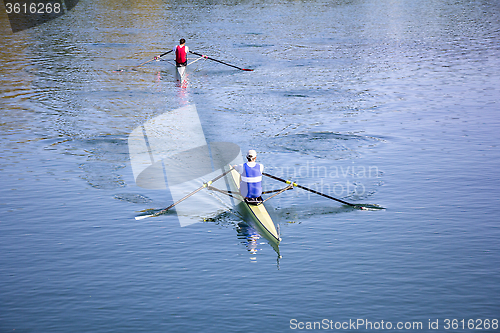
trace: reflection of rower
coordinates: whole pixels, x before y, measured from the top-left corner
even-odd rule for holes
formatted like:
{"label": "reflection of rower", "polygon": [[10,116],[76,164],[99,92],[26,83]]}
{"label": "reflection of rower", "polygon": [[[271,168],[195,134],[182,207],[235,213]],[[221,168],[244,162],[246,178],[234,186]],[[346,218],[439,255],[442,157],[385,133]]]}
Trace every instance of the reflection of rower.
{"label": "reflection of rower", "polygon": [[262,201],[262,176],[264,165],[256,163],[257,154],[255,150],[249,150],[247,154],[247,162],[243,164],[234,166],[235,170],[241,175],[240,190],[241,194],[245,199],[246,202],[250,204],[256,204]]}
{"label": "reflection of rower", "polygon": [[246,246],[248,251],[252,254],[256,254],[260,250],[259,245],[259,241],[261,237],[259,233],[253,228],[245,223],[239,223],[237,226],[238,238],[243,241],[240,242]]}

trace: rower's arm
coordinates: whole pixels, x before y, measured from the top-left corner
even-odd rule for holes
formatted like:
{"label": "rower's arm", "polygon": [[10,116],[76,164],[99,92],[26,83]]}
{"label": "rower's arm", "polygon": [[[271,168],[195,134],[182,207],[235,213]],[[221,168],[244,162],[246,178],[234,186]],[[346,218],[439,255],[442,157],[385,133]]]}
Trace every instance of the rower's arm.
{"label": "rower's arm", "polygon": [[234,165],[233,168],[240,174],[244,173],[243,172],[243,165],[239,164],[241,165]]}

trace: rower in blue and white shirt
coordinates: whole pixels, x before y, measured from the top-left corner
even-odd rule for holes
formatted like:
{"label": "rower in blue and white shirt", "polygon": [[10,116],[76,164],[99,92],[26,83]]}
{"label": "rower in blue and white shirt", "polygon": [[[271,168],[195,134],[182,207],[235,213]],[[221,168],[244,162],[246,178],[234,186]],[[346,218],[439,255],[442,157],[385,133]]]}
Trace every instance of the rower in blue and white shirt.
{"label": "rower in blue and white shirt", "polygon": [[257,154],[255,150],[249,150],[246,156],[247,162],[243,164],[237,165],[234,166],[235,170],[241,175],[240,190],[242,196],[246,199],[253,199],[258,198],[261,202],[262,188],[262,176],[264,165],[256,163]]}

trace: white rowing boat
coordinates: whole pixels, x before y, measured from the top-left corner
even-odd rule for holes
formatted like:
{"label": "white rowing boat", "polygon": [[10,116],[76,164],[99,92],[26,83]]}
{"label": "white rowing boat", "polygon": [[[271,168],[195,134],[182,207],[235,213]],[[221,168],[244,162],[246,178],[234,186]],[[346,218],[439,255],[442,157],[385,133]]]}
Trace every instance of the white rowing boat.
{"label": "white rowing boat", "polygon": [[[235,205],[238,211],[242,214],[244,219],[252,225],[259,233],[262,236],[266,239],[271,242],[271,245],[278,245],[281,239],[275,225],[264,204],[254,205],[246,203],[240,195],[233,196],[237,201],[237,205]],[[240,187],[240,175],[236,170],[232,169],[232,171],[226,176],[228,180],[232,193],[239,193]]]}
{"label": "white rowing boat", "polygon": [[178,76],[178,77],[181,81],[184,77],[186,73],[186,66],[176,66],[176,72]]}
{"label": "white rowing boat", "polygon": [[203,57],[200,57],[188,62],[186,66],[178,66],[174,63],[172,63],[176,68],[176,76],[178,80],[182,82],[183,81],[185,80],[187,73],[186,71],[187,67],[192,65],[198,61],[206,58]]}

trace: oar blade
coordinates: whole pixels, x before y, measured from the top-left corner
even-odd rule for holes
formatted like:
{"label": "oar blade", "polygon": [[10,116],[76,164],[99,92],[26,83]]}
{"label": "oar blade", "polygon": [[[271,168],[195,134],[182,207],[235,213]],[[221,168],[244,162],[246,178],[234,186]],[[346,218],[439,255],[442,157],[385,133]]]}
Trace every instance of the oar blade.
{"label": "oar blade", "polygon": [[354,204],[355,208],[362,210],[376,211],[385,209],[387,208],[374,204]]}
{"label": "oar blade", "polygon": [[136,220],[140,220],[145,219],[150,217],[154,217],[156,215],[143,215],[141,216],[136,216],[135,218]]}

